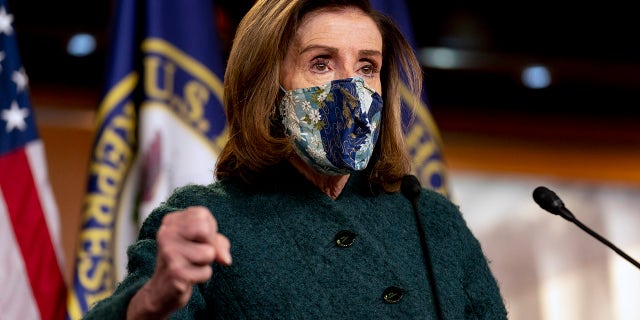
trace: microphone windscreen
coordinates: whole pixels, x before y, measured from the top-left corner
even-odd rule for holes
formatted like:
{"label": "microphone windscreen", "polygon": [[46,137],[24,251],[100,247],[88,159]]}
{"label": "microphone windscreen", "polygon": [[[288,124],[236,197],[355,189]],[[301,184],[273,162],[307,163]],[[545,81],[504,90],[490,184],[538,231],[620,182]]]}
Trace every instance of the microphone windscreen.
{"label": "microphone windscreen", "polygon": [[547,211],[554,214],[561,214],[560,209],[564,208],[564,204],[560,198],[551,190],[543,186],[539,186],[533,190],[533,198],[536,203],[542,208]]}

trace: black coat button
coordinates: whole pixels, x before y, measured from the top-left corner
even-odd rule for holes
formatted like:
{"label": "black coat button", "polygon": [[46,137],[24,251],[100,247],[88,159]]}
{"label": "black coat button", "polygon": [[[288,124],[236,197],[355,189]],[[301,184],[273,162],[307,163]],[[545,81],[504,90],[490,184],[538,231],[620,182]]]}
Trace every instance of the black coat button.
{"label": "black coat button", "polygon": [[342,230],[337,233],[334,239],[336,246],[344,248],[351,246],[354,243],[356,235],[352,232],[347,230]]}
{"label": "black coat button", "polygon": [[384,290],[382,296],[383,300],[387,303],[392,304],[399,302],[402,298],[404,293],[402,289],[394,286],[390,286]]}

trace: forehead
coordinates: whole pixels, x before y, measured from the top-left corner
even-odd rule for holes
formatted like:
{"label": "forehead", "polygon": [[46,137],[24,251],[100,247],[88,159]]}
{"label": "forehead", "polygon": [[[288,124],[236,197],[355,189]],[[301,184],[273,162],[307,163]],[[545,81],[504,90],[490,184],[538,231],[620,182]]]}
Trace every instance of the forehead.
{"label": "forehead", "polygon": [[367,49],[376,50],[381,50],[382,46],[382,36],[376,24],[373,19],[360,9],[355,7],[341,7],[333,8],[322,8],[308,13],[303,16],[301,20],[295,36],[296,42],[302,46],[311,45],[315,43],[342,45],[355,45],[359,44],[372,47]]}

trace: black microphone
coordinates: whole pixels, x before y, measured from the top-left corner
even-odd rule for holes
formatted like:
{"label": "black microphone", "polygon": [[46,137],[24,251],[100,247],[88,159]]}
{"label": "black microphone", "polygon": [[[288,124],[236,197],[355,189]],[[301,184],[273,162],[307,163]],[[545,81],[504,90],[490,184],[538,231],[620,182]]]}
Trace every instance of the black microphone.
{"label": "black microphone", "polygon": [[562,200],[551,190],[543,186],[538,186],[533,192],[533,199],[539,206],[550,213],[562,216],[565,219],[572,222],[589,234],[599,240],[635,266],[640,269],[640,263],[639,263],[606,239],[595,232],[579,221],[565,206]]}
{"label": "black microphone", "polygon": [[421,244],[421,248],[423,253],[423,258],[426,272],[432,294],[433,303],[436,310],[438,320],[439,319],[444,319],[443,313],[441,307],[438,291],[431,261],[430,253],[422,218],[418,209],[418,200],[422,190],[421,184],[415,175],[406,175],[402,177],[401,186],[401,192],[411,203]]}

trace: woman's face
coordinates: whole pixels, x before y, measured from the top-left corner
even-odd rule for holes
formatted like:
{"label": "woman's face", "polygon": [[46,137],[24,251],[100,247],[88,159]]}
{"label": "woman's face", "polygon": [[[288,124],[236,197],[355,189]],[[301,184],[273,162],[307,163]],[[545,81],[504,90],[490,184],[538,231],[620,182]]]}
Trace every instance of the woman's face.
{"label": "woman's face", "polygon": [[381,94],[381,85],[380,72],[382,65],[382,37],[374,21],[357,8],[342,8],[344,9],[319,10],[308,13],[304,16],[291,44],[287,50],[280,74],[281,85],[287,90],[317,86],[333,80],[358,76],[364,79],[369,86]]}

